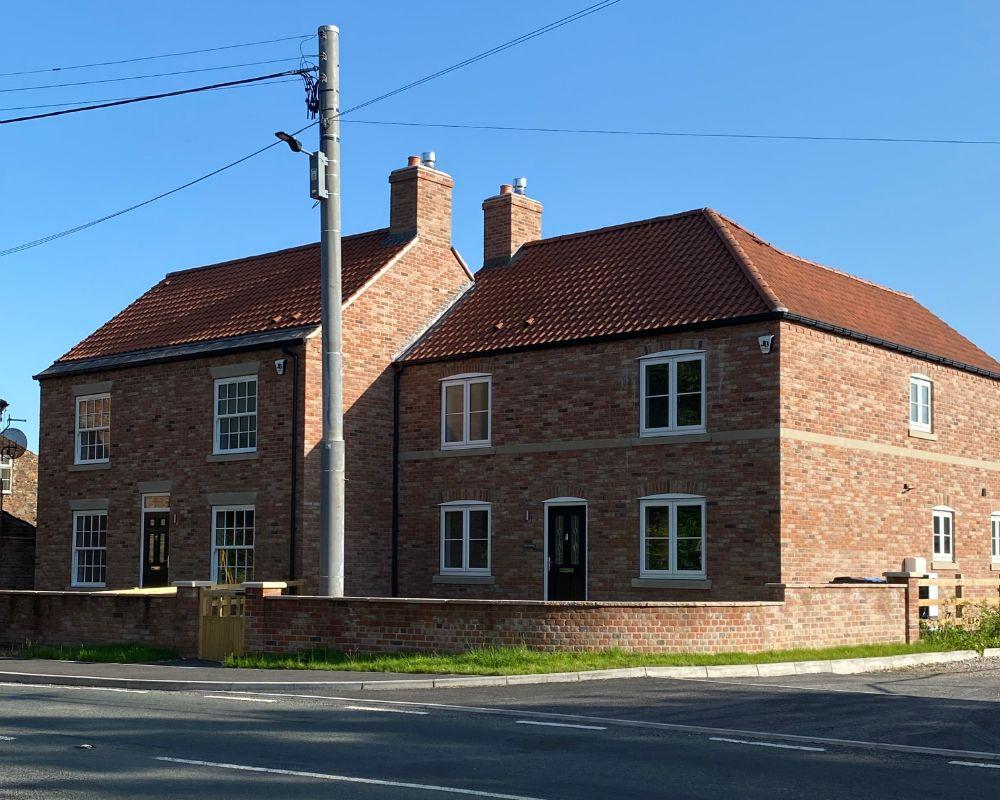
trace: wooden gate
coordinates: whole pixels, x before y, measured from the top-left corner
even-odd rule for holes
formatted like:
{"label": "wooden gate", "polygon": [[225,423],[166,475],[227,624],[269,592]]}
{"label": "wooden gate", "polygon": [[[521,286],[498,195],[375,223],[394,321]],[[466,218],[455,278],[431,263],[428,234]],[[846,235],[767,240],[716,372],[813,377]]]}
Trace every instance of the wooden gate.
{"label": "wooden gate", "polygon": [[242,589],[232,588],[207,588],[201,590],[201,599],[199,637],[199,658],[220,661],[231,655],[244,655],[245,596]]}

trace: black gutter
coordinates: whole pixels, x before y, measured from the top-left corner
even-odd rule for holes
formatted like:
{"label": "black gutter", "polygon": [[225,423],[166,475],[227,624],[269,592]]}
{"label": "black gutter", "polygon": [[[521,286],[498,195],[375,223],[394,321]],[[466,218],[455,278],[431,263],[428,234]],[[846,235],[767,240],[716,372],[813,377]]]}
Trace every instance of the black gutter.
{"label": "black gutter", "polygon": [[299,358],[298,353],[283,345],[281,352],[292,359],[292,375],[293,385],[292,389],[291,442],[290,508],[289,523],[289,581],[294,581],[296,577],[295,561],[296,557],[297,531],[298,473],[298,405],[299,383]]}
{"label": "black gutter", "polygon": [[398,363],[393,363],[393,437],[392,472],[391,529],[391,597],[399,597],[398,567],[399,563],[399,451],[400,417],[399,403],[400,399],[400,380],[402,365]]}

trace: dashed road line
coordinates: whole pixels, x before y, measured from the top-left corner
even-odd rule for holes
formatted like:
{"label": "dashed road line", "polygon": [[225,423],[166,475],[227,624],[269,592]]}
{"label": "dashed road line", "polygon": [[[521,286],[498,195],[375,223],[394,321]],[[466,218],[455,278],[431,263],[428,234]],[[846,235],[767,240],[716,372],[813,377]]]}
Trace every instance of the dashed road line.
{"label": "dashed road line", "polygon": [[4,687],[24,689],[48,689],[71,690],[96,691],[122,693],[147,694],[150,690],[111,687],[77,686],[72,685],[50,684],[30,684],[11,682],[0,682],[0,687]]}
{"label": "dashed road line", "polygon": [[404,709],[370,706],[347,705],[342,707],[347,710],[371,712],[384,713],[390,713],[416,715],[428,715],[430,712],[418,710]]}
{"label": "dashed road line", "polygon": [[264,703],[277,703],[276,699],[261,698],[227,695],[203,695],[202,697],[206,699],[217,699]]}
{"label": "dashed road line", "polygon": [[156,761],[248,772],[282,775],[357,784],[372,785],[487,798],[498,800],[542,800],[541,798],[453,787],[379,779],[272,768],[160,756],[154,757]]}
{"label": "dashed road line", "polygon": [[982,768],[1000,769],[1000,764],[987,763],[981,762],[974,762],[953,760],[948,762],[951,765]]}
{"label": "dashed road line", "polygon": [[3,735],[5,736],[0,736],[0,741],[15,741],[16,737],[11,736],[7,736]]}
{"label": "dashed road line", "polygon": [[710,741],[722,742],[764,747],[817,752],[826,752],[826,748],[808,746],[783,744],[771,742],[746,740],[733,738],[719,737],[709,737]]}
{"label": "dashed road line", "polygon": [[607,726],[601,726],[581,724],[550,722],[531,720],[517,720],[515,724],[552,727],[591,730],[607,730]]}

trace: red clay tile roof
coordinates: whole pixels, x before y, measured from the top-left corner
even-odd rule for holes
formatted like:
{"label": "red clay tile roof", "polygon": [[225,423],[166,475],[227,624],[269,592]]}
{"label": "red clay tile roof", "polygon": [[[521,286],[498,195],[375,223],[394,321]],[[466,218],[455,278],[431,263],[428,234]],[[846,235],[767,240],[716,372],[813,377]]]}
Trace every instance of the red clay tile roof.
{"label": "red clay tile roof", "polygon": [[480,270],[471,291],[405,356],[408,361],[438,359],[611,336],[637,334],[692,324],[719,322],[784,310],[801,317],[1000,374],[1000,364],[915,301],[912,297],[780,251],[708,208],[623,225],[528,242],[508,265]]}
{"label": "red clay tile roof", "polygon": [[[321,318],[320,253],[318,242],[269,253],[172,273],[63,356],[57,363],[176,345],[215,340],[248,334],[320,324]],[[343,238],[343,297],[345,301],[406,247],[408,241],[389,236],[387,228]]]}

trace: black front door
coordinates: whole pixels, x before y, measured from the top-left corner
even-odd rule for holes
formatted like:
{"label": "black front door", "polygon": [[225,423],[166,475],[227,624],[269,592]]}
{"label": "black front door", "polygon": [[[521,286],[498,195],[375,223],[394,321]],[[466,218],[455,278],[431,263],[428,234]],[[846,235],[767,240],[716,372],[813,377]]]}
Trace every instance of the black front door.
{"label": "black front door", "polygon": [[548,513],[548,585],[547,600],[584,600],[586,596],[586,507],[582,505],[568,506],[549,506]]}
{"label": "black front door", "polygon": [[169,511],[145,511],[143,522],[143,570],[142,583],[143,587],[160,587],[168,585],[169,520]]}

